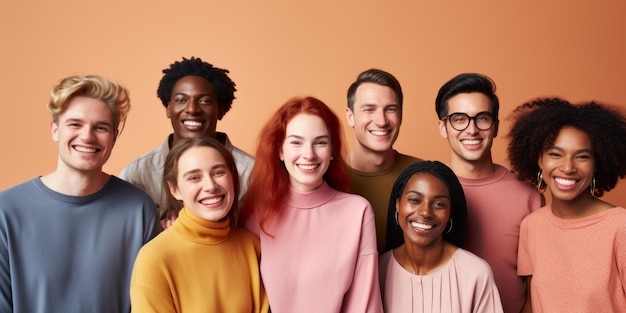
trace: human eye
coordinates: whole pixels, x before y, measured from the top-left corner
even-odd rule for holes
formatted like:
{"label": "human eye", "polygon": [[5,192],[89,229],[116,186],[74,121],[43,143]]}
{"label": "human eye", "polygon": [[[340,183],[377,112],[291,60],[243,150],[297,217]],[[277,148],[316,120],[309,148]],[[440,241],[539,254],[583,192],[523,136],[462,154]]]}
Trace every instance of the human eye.
{"label": "human eye", "polygon": [[214,177],[220,177],[226,175],[227,173],[226,169],[217,169],[215,170],[214,170],[212,174],[213,174]]}
{"label": "human eye", "polygon": [[453,123],[464,123],[466,122],[468,118],[463,114],[452,114],[450,118]]}
{"label": "human eye", "polygon": [[315,142],[315,145],[320,146],[324,146],[328,144],[328,141],[326,140],[319,140]]}
{"label": "human eye", "polygon": [[192,182],[196,182],[200,180],[200,176],[198,175],[188,175],[186,178],[187,181]]}
{"label": "human eye", "polygon": [[558,158],[562,155],[557,151],[548,151],[547,154],[549,156],[552,158]]}
{"label": "human eye", "polygon": [[199,101],[200,104],[204,104],[211,105],[213,103],[212,99],[208,97],[203,97],[205,98],[201,98]]}
{"label": "human eye", "polygon": [[446,203],[442,201],[437,201],[433,203],[433,207],[439,209],[443,209],[447,208],[447,203]]}
{"label": "human eye", "polygon": [[173,102],[179,104],[183,104],[187,102],[187,99],[183,97],[175,97],[173,100]]}
{"label": "human eye", "polygon": [[290,145],[300,145],[303,143],[299,140],[295,139],[291,140],[289,142]]}
{"label": "human eye", "polygon": [[387,112],[393,113],[398,111],[399,110],[397,106],[392,106],[388,107],[384,110]]}
{"label": "human eye", "polygon": [[412,204],[419,204],[421,203],[421,199],[417,197],[409,197],[408,199],[407,197],[407,202],[411,203]]}

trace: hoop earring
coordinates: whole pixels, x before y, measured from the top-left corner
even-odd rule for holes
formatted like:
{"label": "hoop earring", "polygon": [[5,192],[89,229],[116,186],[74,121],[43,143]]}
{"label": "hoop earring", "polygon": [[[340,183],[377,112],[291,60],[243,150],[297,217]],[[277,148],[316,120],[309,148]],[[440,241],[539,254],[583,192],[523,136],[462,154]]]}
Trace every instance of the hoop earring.
{"label": "hoop earring", "polygon": [[398,211],[395,211],[395,221],[397,225],[399,225],[398,216]]}
{"label": "hoop earring", "polygon": [[596,195],[596,181],[595,174],[592,179],[592,181],[590,185],[590,192],[592,197],[595,197]]}
{"label": "hoop earring", "polygon": [[536,187],[537,189],[540,193],[544,193],[547,187],[544,183],[542,175],[542,169],[540,168],[537,175],[537,182]]}
{"label": "hoop earring", "polygon": [[450,223],[449,229],[445,232],[445,234],[449,234],[452,231],[453,227],[453,220],[451,219],[449,219],[449,223]]}

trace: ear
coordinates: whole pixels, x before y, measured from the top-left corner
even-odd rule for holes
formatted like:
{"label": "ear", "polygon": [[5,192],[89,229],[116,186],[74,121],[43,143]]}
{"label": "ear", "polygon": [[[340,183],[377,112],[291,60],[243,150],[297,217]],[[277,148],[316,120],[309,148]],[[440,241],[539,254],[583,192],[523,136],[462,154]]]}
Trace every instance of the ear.
{"label": "ear", "polygon": [[347,122],[350,127],[354,127],[354,115],[352,111],[350,108],[346,108],[346,111],[345,111]]}
{"label": "ear", "polygon": [[217,119],[221,121],[225,114],[223,106],[220,104],[218,104],[218,112]]}
{"label": "ear", "polygon": [[176,200],[183,201],[182,197],[177,186],[169,182],[167,182],[168,187],[171,194]]}
{"label": "ear", "polygon": [[169,102],[165,108],[166,114],[166,116],[168,119],[172,117],[171,116],[169,109],[169,104],[170,106]]}
{"label": "ear", "polygon": [[51,121],[50,124],[50,128],[53,141],[58,142],[58,125],[53,121]]}
{"label": "ear", "polygon": [[496,138],[498,134],[499,126],[499,120],[496,120],[493,126],[494,130],[493,128],[493,138]]}
{"label": "ear", "polygon": [[448,137],[446,126],[446,125],[445,121],[440,120],[438,123],[439,133],[441,137],[447,139]]}

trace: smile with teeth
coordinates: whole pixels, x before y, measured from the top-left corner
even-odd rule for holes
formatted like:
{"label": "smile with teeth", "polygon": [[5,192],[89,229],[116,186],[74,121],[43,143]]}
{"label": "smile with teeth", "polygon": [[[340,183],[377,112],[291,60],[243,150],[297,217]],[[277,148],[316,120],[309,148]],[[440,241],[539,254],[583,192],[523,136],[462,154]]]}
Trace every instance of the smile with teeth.
{"label": "smile with teeth", "polygon": [[462,143],[466,145],[476,145],[480,144],[481,140],[475,139],[464,139],[466,140],[462,140]]}
{"label": "smile with teeth", "polygon": [[421,230],[429,230],[433,228],[434,226],[435,225],[426,224],[413,221],[410,222],[412,227],[417,228]]}
{"label": "smile with teeth", "polygon": [[74,146],[74,148],[76,151],[90,153],[94,153],[98,151],[99,150],[95,148],[91,148],[80,146]]}
{"label": "smile with teeth", "polygon": [[561,185],[568,186],[574,185],[576,182],[576,180],[574,179],[568,179],[557,177],[553,179],[557,182],[555,183],[557,183]]}
{"label": "smile with teeth", "polygon": [[194,127],[198,127],[202,125],[202,122],[186,120],[187,121],[183,121],[183,124],[186,126]]}
{"label": "smile with teeth", "polygon": [[199,202],[204,205],[210,205],[218,203],[222,201],[225,197],[224,195],[221,196],[204,199],[203,199]]}
{"label": "smile with teeth", "polygon": [[383,136],[387,135],[392,131],[388,130],[371,130],[370,133],[376,136]]}
{"label": "smile with teeth", "polygon": [[313,170],[320,166],[318,165],[320,164],[298,164],[297,166],[302,169],[305,170]]}

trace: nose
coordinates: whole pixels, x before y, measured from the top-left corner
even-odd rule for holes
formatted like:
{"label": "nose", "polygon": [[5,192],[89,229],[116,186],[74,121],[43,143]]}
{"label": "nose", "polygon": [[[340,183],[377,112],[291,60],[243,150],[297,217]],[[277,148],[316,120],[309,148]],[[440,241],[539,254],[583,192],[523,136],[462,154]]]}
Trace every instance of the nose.
{"label": "nose", "polygon": [[374,113],[373,120],[376,125],[381,126],[385,126],[387,123],[387,115],[386,117],[385,112],[383,109],[379,109]]}
{"label": "nose", "polygon": [[469,134],[474,134],[478,132],[479,131],[477,127],[476,126],[476,122],[475,117],[469,119],[469,124],[465,130],[464,131]]}
{"label": "nose", "polygon": [[565,173],[570,173],[575,172],[575,168],[574,161],[572,158],[564,158],[561,166],[561,170]]}
{"label": "nose", "polygon": [[302,153],[302,157],[307,160],[312,160],[316,158],[315,150],[314,149],[313,144],[309,145],[304,145],[303,148]]}
{"label": "nose", "polygon": [[201,111],[200,110],[200,105],[196,99],[190,99],[187,104],[185,108],[185,111],[189,113],[193,113]]}
{"label": "nose", "polygon": [[83,127],[80,132],[80,139],[86,142],[90,142],[95,136],[94,135],[94,130],[90,127]]}
{"label": "nose", "polygon": [[423,203],[418,209],[418,215],[422,217],[427,217],[431,216],[432,211],[429,203]]}
{"label": "nose", "polygon": [[204,190],[209,192],[212,193],[217,192],[215,191],[219,190],[219,186],[214,180],[212,177],[208,177],[208,178],[204,180],[203,187]]}

